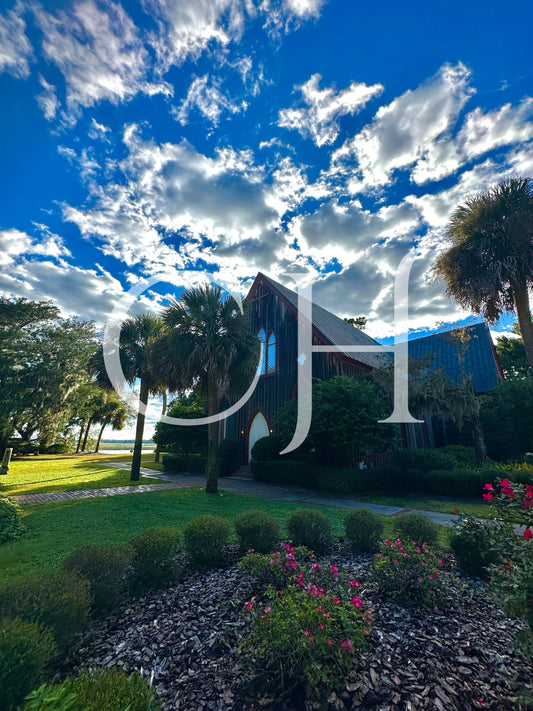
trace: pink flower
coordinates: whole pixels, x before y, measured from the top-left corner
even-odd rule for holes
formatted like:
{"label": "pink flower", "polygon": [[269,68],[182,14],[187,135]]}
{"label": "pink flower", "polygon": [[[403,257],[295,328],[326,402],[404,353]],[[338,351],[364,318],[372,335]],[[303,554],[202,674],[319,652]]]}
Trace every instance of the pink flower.
{"label": "pink flower", "polygon": [[486,483],[483,488],[484,490],[488,491],[492,491],[493,489],[493,488],[492,484],[488,483]]}
{"label": "pink flower", "polygon": [[252,597],[251,601],[246,602],[245,605],[246,609],[250,612],[253,608],[255,604],[255,597]]}
{"label": "pink flower", "polygon": [[362,599],[358,596],[351,599],[351,603],[356,609],[360,609],[363,607],[363,603]]}
{"label": "pink flower", "polygon": [[329,612],[325,612],[324,614],[323,612],[323,617],[328,618],[331,616]]}
{"label": "pink flower", "polygon": [[528,539],[532,539],[533,537],[533,533],[530,528],[528,528],[524,531],[523,536],[524,538]]}
{"label": "pink flower", "polygon": [[342,600],[338,597],[335,597],[332,602],[333,602],[334,605],[338,605],[341,601]]}
{"label": "pink flower", "polygon": [[349,580],[348,582],[351,588],[359,588],[361,584],[359,580]]}
{"label": "pink flower", "polygon": [[331,565],[329,568],[330,572],[335,576],[333,577],[337,577],[339,573],[339,570],[337,566]]}
{"label": "pink flower", "polygon": [[318,629],[321,630],[323,630],[325,628],[325,624],[321,623],[318,625]]}
{"label": "pink flower", "polygon": [[342,651],[346,651],[350,653],[353,652],[353,643],[351,639],[347,638],[340,643],[340,648]]}
{"label": "pink flower", "polygon": [[434,611],[436,612],[440,611],[439,610],[438,606],[434,606]]}
{"label": "pink flower", "polygon": [[328,645],[333,647],[334,643],[333,639],[329,638],[328,641]]}
{"label": "pink flower", "polygon": [[491,501],[493,500],[494,496],[493,494],[489,493],[484,493],[482,496],[483,499],[490,502]]}
{"label": "pink flower", "polygon": [[454,512],[455,514],[459,515],[461,513],[460,509],[455,509]]}

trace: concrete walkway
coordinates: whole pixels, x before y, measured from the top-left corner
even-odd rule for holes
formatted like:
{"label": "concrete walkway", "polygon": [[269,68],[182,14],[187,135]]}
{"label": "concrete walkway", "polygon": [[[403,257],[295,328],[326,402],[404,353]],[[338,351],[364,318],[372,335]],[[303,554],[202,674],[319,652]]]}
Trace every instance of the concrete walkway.
{"label": "concrete walkway", "polygon": [[[309,490],[266,484],[248,479],[233,477],[219,478],[219,490],[267,499],[336,507],[347,509],[367,508],[379,514],[390,516],[396,516],[408,513],[421,513],[440,525],[448,525],[459,518],[455,515],[362,502],[348,497],[338,498],[318,495]],[[131,494],[165,490],[205,486],[205,477],[201,475],[187,475],[156,471],[142,467],[141,472],[144,477],[166,480],[168,483],[143,484],[132,486],[21,495],[12,497],[20,504],[25,504]],[[105,462],[105,466],[129,470],[130,464],[115,462]]]}

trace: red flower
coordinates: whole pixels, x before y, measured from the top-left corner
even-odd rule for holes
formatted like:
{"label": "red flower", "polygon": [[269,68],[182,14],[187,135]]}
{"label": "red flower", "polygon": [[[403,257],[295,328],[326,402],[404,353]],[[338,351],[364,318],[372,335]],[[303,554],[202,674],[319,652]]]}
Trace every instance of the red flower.
{"label": "red flower", "polygon": [[455,514],[459,514],[461,513],[460,510],[461,509],[455,509],[454,512]]}
{"label": "red flower", "polygon": [[489,493],[484,493],[482,496],[483,499],[489,502],[493,500],[494,496],[493,494]]}
{"label": "red flower", "polygon": [[493,489],[493,488],[492,484],[488,483],[486,483],[483,488],[487,491],[492,491]]}
{"label": "red flower", "polygon": [[529,539],[533,539],[533,533],[531,529],[529,528],[528,528],[524,531],[523,536],[523,537]]}

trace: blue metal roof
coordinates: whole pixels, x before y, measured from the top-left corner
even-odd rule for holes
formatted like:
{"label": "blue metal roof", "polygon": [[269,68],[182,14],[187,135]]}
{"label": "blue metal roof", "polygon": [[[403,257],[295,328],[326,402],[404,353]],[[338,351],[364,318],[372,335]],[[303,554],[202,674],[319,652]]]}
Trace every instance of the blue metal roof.
{"label": "blue metal roof", "polygon": [[409,355],[416,358],[427,356],[433,356],[431,362],[434,368],[442,367],[444,371],[453,383],[458,383],[461,378],[461,352],[464,348],[464,374],[468,377],[472,377],[473,390],[478,393],[483,393],[495,387],[501,377],[490,334],[487,324],[483,322],[453,330],[413,339],[409,341]]}

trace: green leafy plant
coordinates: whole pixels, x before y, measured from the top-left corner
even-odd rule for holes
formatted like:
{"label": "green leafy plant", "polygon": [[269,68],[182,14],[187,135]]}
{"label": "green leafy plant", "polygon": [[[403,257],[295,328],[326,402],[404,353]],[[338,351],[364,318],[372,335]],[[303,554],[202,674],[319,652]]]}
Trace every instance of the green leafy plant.
{"label": "green leafy plant", "polygon": [[24,698],[27,693],[38,683],[45,680],[58,653],[51,631],[34,622],[29,622],[16,618],[6,618],[0,621],[0,711],[14,711]]}
{"label": "green leafy plant", "polygon": [[372,568],[372,577],[378,588],[380,594],[405,606],[414,606],[436,611],[454,604],[459,588],[459,582],[445,571],[443,561],[424,543],[419,545],[408,540],[404,541],[397,539],[395,541],[385,540],[379,553],[374,558]]}
{"label": "green leafy plant", "polygon": [[268,461],[281,459],[279,454],[284,447],[282,440],[276,435],[271,435],[259,439],[255,443],[252,449],[251,454],[252,459],[258,461]]}
{"label": "green leafy plant", "polygon": [[403,515],[395,519],[394,524],[394,529],[400,539],[405,540],[413,541],[420,545],[425,542],[431,546],[437,543],[439,526],[423,514],[412,513]]}
{"label": "green leafy plant", "polygon": [[203,567],[221,565],[224,560],[225,546],[229,538],[231,528],[227,520],[210,514],[205,514],[198,517],[186,525],[183,531],[185,548],[191,559],[192,564],[197,567]]}
{"label": "green leafy plant", "polygon": [[157,589],[170,584],[176,580],[180,569],[175,559],[181,543],[181,535],[179,531],[170,527],[155,527],[145,531],[132,539],[128,543],[131,553],[131,564],[130,583],[133,590],[141,592],[152,589]]}
{"label": "green leafy plant", "polygon": [[329,520],[323,513],[310,509],[300,509],[289,516],[287,523],[287,529],[290,537],[294,545],[302,545],[314,551],[318,554],[325,553],[331,549],[332,542],[331,525]]}
{"label": "green leafy plant", "polygon": [[67,557],[63,563],[63,569],[81,575],[89,581],[93,608],[97,612],[104,612],[116,607],[127,588],[129,568],[130,561],[128,551],[124,546],[118,546],[91,545],[77,549]]}
{"label": "green leafy plant", "polygon": [[270,690],[277,694],[282,693],[321,697],[342,682],[357,656],[372,625],[372,611],[366,608],[359,594],[360,581],[348,580],[335,566],[321,565],[315,561],[307,567],[297,561],[294,548],[287,543],[284,547],[286,568],[289,572],[284,590],[268,586],[261,601],[254,597],[245,603],[246,614],[252,618],[252,629],[240,646],[240,652],[251,657],[270,675]]}
{"label": "green leafy plant", "polygon": [[254,576],[259,584],[266,587],[270,585],[278,589],[284,588],[292,578],[304,571],[303,564],[310,564],[316,560],[316,555],[303,546],[295,547],[286,544],[283,548],[284,552],[278,551],[268,554],[262,554],[255,552],[249,552],[242,558],[238,565],[240,569],[245,570]]}
{"label": "green leafy plant", "polygon": [[379,547],[378,544],[384,528],[382,520],[380,516],[367,508],[360,508],[351,512],[345,517],[344,524],[347,539],[351,544],[353,550],[360,553],[373,552]]}
{"label": "green leafy plant", "polygon": [[[76,695],[68,690],[67,683],[53,685],[44,684],[26,696],[26,701],[21,711],[72,711],[76,700]],[[88,711],[88,709],[83,710]]]}
{"label": "green leafy plant", "polygon": [[0,494],[0,544],[11,540],[18,537],[24,532],[25,528],[22,523],[21,518],[21,509],[13,500]]}
{"label": "green leafy plant", "polygon": [[482,520],[468,514],[461,514],[454,526],[453,532],[450,538],[450,545],[462,570],[467,574],[484,578],[488,578],[488,566],[498,561],[498,553],[495,547],[497,540],[508,540],[513,533],[512,526],[501,519]]}
{"label": "green leafy plant", "polygon": [[279,525],[276,519],[267,513],[259,510],[251,510],[242,513],[236,518],[234,523],[236,532],[241,548],[245,550],[251,549],[261,553],[266,553],[272,550],[279,540]]}
{"label": "green leafy plant", "polygon": [[73,644],[77,635],[83,628],[90,613],[91,605],[90,584],[88,580],[76,574],[61,570],[45,571],[37,577],[20,582],[13,583],[0,590],[0,617],[17,617],[30,622],[40,623],[47,626],[52,631],[56,644],[62,652],[66,652]]}
{"label": "green leafy plant", "polygon": [[70,693],[75,694],[75,701],[71,711],[87,711],[87,709],[95,709],[109,711],[157,711],[161,706],[155,693],[144,680],[135,674],[130,677],[121,669],[115,666],[109,669],[89,670],[82,670],[77,677],[67,680],[66,687]]}

